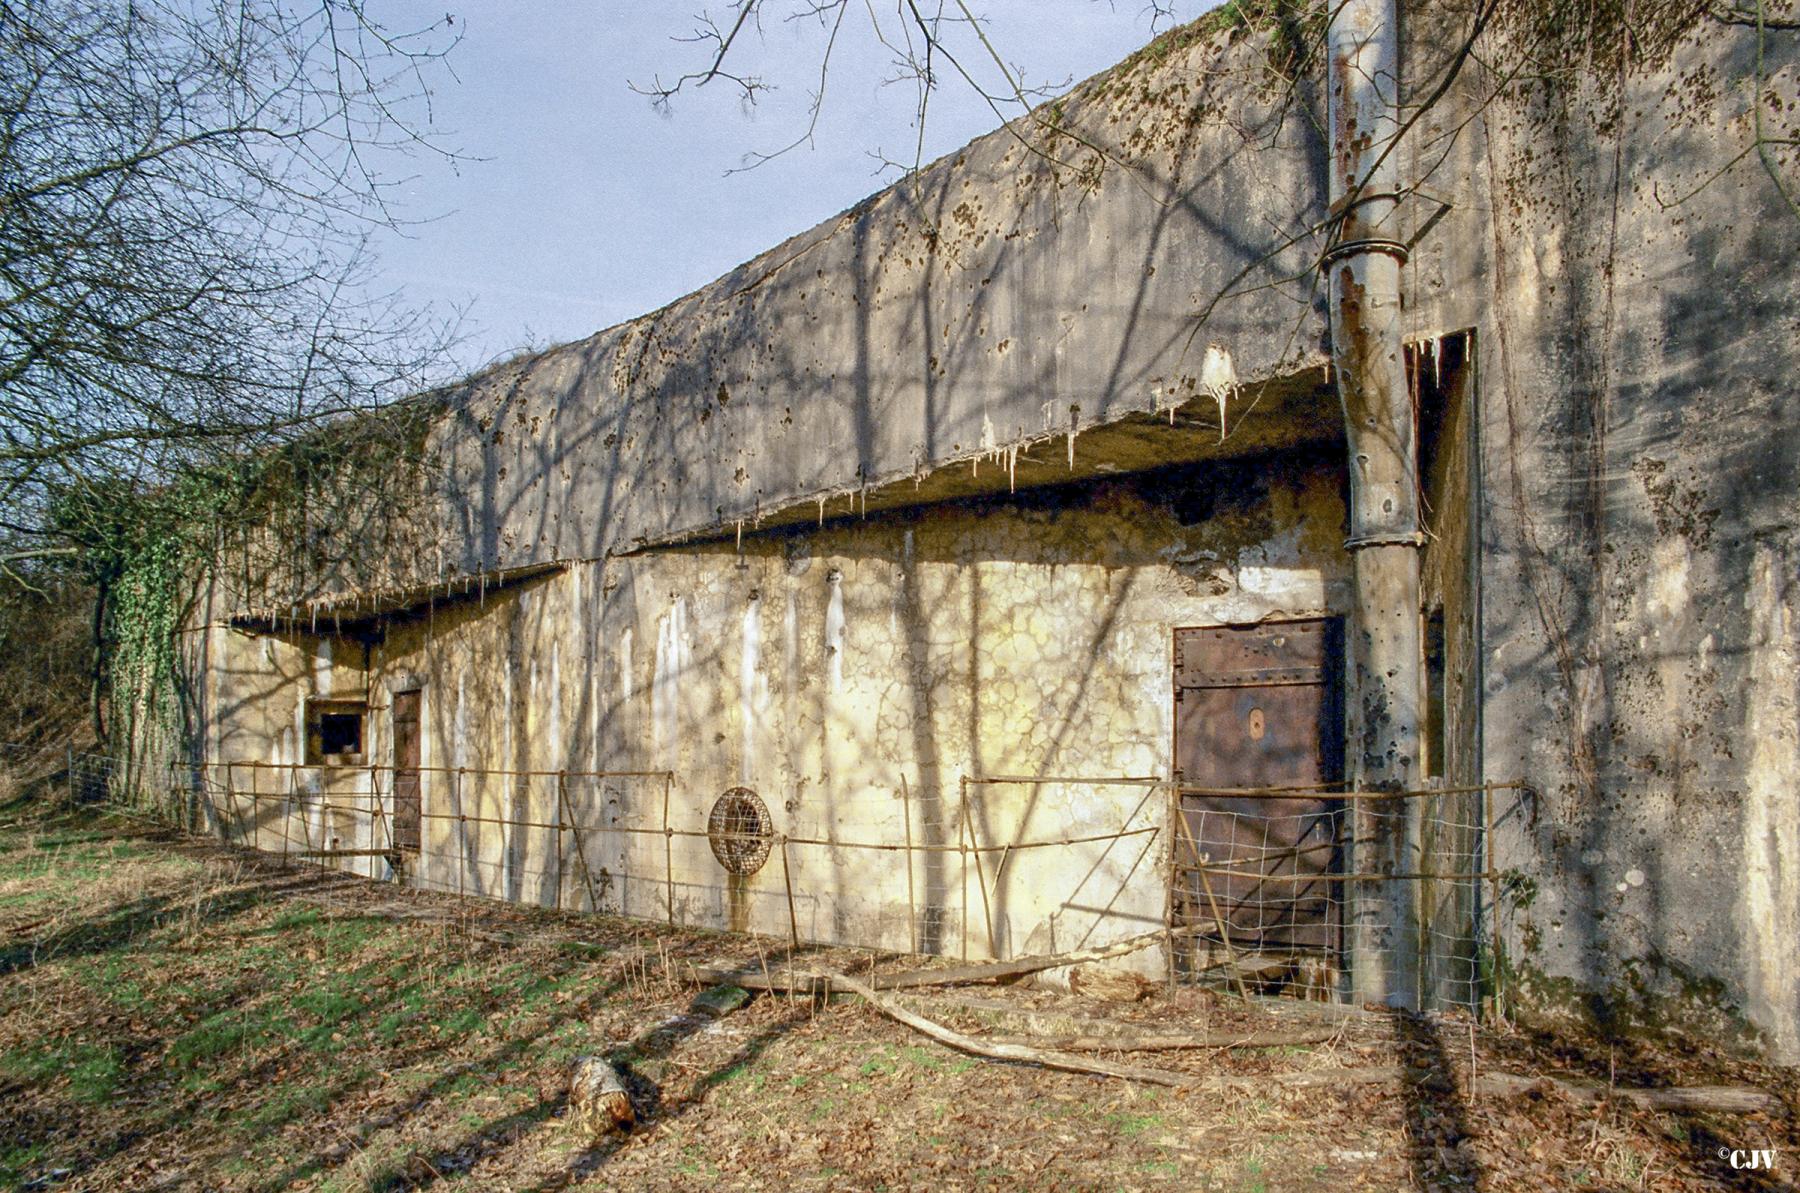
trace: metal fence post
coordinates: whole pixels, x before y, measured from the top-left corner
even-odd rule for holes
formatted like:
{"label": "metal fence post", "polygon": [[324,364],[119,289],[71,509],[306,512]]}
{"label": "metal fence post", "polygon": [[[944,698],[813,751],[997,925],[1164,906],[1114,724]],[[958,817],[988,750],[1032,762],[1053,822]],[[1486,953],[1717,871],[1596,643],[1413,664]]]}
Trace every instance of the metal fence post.
{"label": "metal fence post", "polygon": [[563,898],[562,892],[564,875],[563,844],[564,823],[563,808],[565,797],[565,771],[559,770],[556,776],[557,792],[555,830],[555,888],[554,905],[557,910],[561,911]]}
{"label": "metal fence post", "polygon": [[669,924],[674,925],[674,888],[672,868],[672,849],[673,831],[669,822],[669,808],[672,784],[672,771],[665,776],[663,804],[663,831],[665,839],[665,871],[667,916]]}

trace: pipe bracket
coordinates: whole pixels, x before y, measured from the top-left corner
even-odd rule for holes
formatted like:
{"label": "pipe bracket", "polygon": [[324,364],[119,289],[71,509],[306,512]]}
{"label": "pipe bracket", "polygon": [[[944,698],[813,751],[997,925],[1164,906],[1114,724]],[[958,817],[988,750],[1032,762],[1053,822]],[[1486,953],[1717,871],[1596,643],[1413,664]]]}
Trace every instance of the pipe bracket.
{"label": "pipe bracket", "polygon": [[1338,243],[1327,248],[1321,258],[1320,265],[1325,267],[1344,257],[1366,253],[1378,253],[1394,256],[1402,265],[1408,261],[1410,254],[1409,248],[1403,241],[1387,238],[1359,238]]}
{"label": "pipe bracket", "polygon": [[1351,551],[1369,547],[1382,546],[1406,546],[1422,548],[1425,542],[1424,533],[1417,531],[1411,532],[1379,532],[1348,537],[1344,543],[1345,549]]}

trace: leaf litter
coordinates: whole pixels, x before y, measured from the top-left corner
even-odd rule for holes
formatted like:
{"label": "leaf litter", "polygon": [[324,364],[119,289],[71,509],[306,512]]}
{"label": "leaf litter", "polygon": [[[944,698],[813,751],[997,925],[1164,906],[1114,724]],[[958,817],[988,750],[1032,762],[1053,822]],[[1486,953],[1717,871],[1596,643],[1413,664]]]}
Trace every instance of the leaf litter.
{"label": "leaf litter", "polygon": [[[908,991],[901,1002],[940,1025],[977,1037],[1259,1033],[1330,1024],[1329,1037],[1299,1046],[1157,1052],[1150,1062],[1215,1084],[1171,1089],[976,1058],[941,1046],[847,996],[758,995],[721,1013],[682,979],[692,965],[768,968],[787,962],[784,943],[418,892],[177,836],[121,817],[15,803],[0,817],[0,1182],[22,1189],[557,1189],[561,1188],[906,1189],[1640,1189],[1787,1188],[1798,1163],[1795,1076],[1704,1045],[1476,1024],[1459,1014],[1409,1018],[1242,1000],[1187,986],[1123,1004],[1022,984]],[[1468,1092],[1473,1069],[1647,1085],[1751,1084],[1779,1095],[1785,1112],[1728,1115],[1647,1110],[1616,1098],[1585,1105],[1545,1085],[1508,1098]],[[568,1069],[584,1054],[604,1055],[625,1077],[639,1126],[596,1143],[565,1123]],[[794,966],[863,976],[919,967],[921,959],[810,947]],[[1786,1172],[1732,1169],[1730,1150],[1774,1147]],[[1340,1077],[1396,1065],[1412,1079],[1358,1082]]]}

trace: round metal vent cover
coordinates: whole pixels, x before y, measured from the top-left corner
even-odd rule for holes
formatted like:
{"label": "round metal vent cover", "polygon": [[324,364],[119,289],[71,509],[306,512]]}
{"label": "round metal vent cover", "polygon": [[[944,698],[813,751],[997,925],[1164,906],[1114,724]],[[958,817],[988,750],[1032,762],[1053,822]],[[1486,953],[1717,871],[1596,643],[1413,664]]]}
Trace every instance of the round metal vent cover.
{"label": "round metal vent cover", "polygon": [[728,872],[739,875],[752,875],[764,865],[771,851],[773,836],[771,820],[766,805],[753,790],[741,786],[728,789],[715,802],[708,819],[708,840],[715,857]]}

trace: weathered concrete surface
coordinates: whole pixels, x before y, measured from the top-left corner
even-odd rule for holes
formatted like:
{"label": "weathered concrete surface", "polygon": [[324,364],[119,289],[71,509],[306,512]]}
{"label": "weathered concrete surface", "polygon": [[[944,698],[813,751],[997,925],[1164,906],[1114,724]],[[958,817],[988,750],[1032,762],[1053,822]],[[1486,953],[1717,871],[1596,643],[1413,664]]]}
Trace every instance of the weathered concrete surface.
{"label": "weathered concrete surface", "polygon": [[[1347,0],[1330,11],[1326,51],[1331,207],[1339,216],[1331,247],[1322,263],[1330,293],[1330,329],[1335,377],[1344,413],[1350,481],[1348,547],[1353,553],[1353,601],[1346,632],[1350,696],[1346,721],[1348,777],[1358,788],[1415,791],[1420,783],[1423,658],[1421,635],[1419,482],[1417,465],[1415,400],[1406,373],[1401,278],[1405,250],[1400,208],[1400,30],[1395,0]],[[1348,932],[1354,998],[1418,1010],[1416,882],[1368,880],[1351,886]],[[1415,873],[1409,805],[1364,802],[1352,812],[1351,870],[1362,873]]]}
{"label": "weathered concrete surface", "polygon": [[[1159,789],[1062,784],[962,787],[964,775],[1164,776],[1171,753],[1171,627],[1340,613],[1345,575],[1341,465],[1336,451],[1269,458],[892,515],[879,521],[753,537],[742,543],[659,549],[566,571],[390,627],[363,661],[325,658],[330,638],[226,633],[214,697],[222,714],[216,758],[291,763],[304,698],[366,686],[372,704],[369,758],[388,761],[384,705],[398,686],[424,690],[425,842],[415,880],[444,889],[781,934],[788,932],[786,878],[792,878],[799,932],[808,939],[984,956],[1071,948],[1143,932],[1163,923],[1165,794]],[[736,784],[759,792],[779,834],[836,844],[791,846],[786,877],[778,856],[745,881],[729,880],[701,838],[676,837],[665,854],[662,778],[626,776],[561,780],[594,877],[592,896],[568,836],[559,873],[554,827],[513,829],[461,819],[487,817],[555,825],[560,771],[673,771],[668,824],[702,831],[713,800]],[[264,849],[282,833],[364,850],[382,845],[374,816],[320,814],[322,802],[367,806],[367,772],[258,770],[234,767],[236,789],[260,782]],[[1121,839],[989,854],[980,873],[955,848],[1122,833]],[[300,796],[290,817],[278,798],[291,781]],[[909,840],[933,850],[911,858],[890,849]],[[1160,973],[1156,952],[1135,961]]]}
{"label": "weathered concrete surface", "polygon": [[[1069,472],[1086,467],[1081,431],[1183,407],[1174,436],[1206,429],[1217,450],[1222,413],[1232,435],[1225,454],[1262,450],[1318,435],[1295,430],[1280,391],[1260,387],[1304,372],[1315,383],[1325,362],[1323,307],[1307,276],[1323,244],[1321,147],[1304,105],[1268,74],[1268,36],[1239,29],[1210,36],[1177,35],[1077,89],[1038,118],[993,133],[663,309],[581,341],[503,365],[449,393],[431,442],[442,453],[431,499],[409,513],[410,539],[372,563],[347,544],[348,558],[258,595],[271,608],[333,592],[505,570],[555,559],[595,559],[630,546],[746,526],[786,510],[844,512],[886,485],[899,492],[957,462],[960,476],[985,459],[986,490],[1005,486],[1017,450],[1037,441],[1062,473],[1064,443],[1074,443]],[[1154,444],[1139,467],[1173,458]]]}
{"label": "weathered concrete surface", "polygon": [[[1515,989],[1545,1009],[1749,1038],[1800,1061],[1800,987],[1794,967],[1800,880],[1794,653],[1800,436],[1793,400],[1800,326],[1800,224],[1754,158],[1751,107],[1757,34],[1681,7],[1653,6],[1626,33],[1597,5],[1563,44],[1531,43],[1547,64],[1573,57],[1570,72],[1492,96],[1494,79],[1472,66],[1445,106],[1421,121],[1408,168],[1421,187],[1456,206],[1413,252],[1411,315],[1421,332],[1475,327],[1479,349],[1484,768],[1489,778],[1529,780],[1540,795],[1521,809],[1508,800],[1493,860],[1524,875],[1527,905],[1507,921]],[[1798,40],[1791,32],[1766,38],[1765,132],[1795,135]],[[1414,88],[1430,87],[1467,14],[1445,6],[1418,20],[1410,53]],[[1513,61],[1528,30],[1491,30],[1484,60]]]}

